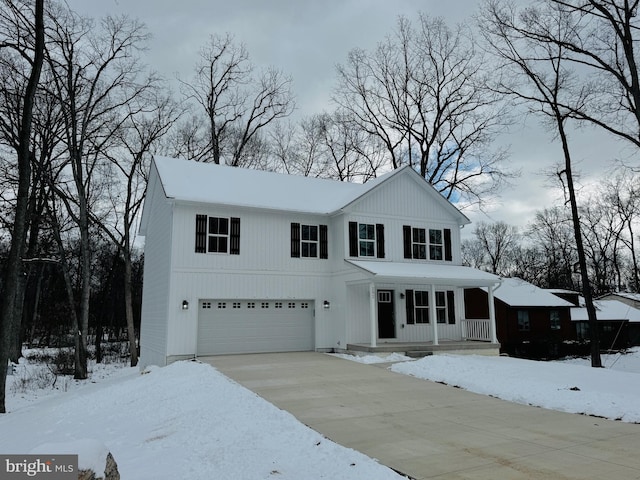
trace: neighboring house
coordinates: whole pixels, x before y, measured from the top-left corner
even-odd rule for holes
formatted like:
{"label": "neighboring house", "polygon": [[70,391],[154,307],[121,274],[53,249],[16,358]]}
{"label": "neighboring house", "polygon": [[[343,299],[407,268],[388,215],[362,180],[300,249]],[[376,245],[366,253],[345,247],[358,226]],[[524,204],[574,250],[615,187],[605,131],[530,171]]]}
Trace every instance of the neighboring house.
{"label": "neighboring house", "polygon": [[145,237],[145,251],[141,338],[141,362],[163,365],[175,360],[214,354],[308,350],[333,351],[346,350],[350,344],[376,345],[383,342],[432,342],[474,340],[496,341],[492,310],[472,321],[466,321],[463,288],[484,287],[490,297],[499,280],[495,275],[461,266],[460,229],[470,221],[410,167],[401,168],[362,185],[158,157],[151,166],[140,231]]}
{"label": "neighboring house", "polygon": [[[511,355],[530,358],[550,358],[564,355],[564,341],[576,340],[575,331],[571,323],[570,310],[573,304],[545,290],[518,278],[504,278],[500,286],[494,290],[495,312],[497,328],[497,337],[501,347],[501,352]],[[466,319],[487,316],[487,290],[480,288],[465,290]]]}
{"label": "neighboring house", "polygon": [[[640,310],[616,298],[620,298],[620,294],[609,294],[594,302],[598,324],[600,346],[602,350],[618,350],[640,344]],[[587,310],[582,300],[581,307],[571,309],[571,317],[576,329],[578,341],[589,341],[589,324]]]}

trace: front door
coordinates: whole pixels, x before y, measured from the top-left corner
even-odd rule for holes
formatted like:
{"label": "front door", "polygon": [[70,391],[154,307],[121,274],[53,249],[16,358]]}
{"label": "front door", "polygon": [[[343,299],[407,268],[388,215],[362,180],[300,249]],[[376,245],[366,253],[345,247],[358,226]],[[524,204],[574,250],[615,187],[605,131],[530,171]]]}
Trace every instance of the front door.
{"label": "front door", "polygon": [[385,338],[396,338],[395,329],[395,322],[394,311],[393,294],[393,290],[377,290],[378,328],[378,337],[382,339]]}

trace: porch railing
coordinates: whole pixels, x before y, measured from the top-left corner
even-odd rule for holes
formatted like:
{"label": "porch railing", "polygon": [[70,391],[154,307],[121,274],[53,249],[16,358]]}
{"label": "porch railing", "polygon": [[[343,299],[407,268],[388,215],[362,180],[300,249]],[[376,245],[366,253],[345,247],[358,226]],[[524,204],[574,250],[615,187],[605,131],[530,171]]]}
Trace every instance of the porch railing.
{"label": "porch railing", "polygon": [[462,333],[463,339],[477,341],[485,341],[490,342],[491,338],[490,319],[464,319],[462,322]]}

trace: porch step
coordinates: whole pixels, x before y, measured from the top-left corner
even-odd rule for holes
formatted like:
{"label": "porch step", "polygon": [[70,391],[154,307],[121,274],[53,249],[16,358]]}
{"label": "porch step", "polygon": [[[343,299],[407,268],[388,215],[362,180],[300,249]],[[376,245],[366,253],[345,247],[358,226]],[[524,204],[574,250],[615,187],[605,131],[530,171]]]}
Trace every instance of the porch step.
{"label": "porch step", "polygon": [[415,350],[412,350],[405,352],[405,356],[412,358],[422,358],[424,357],[433,355],[434,353],[433,351]]}

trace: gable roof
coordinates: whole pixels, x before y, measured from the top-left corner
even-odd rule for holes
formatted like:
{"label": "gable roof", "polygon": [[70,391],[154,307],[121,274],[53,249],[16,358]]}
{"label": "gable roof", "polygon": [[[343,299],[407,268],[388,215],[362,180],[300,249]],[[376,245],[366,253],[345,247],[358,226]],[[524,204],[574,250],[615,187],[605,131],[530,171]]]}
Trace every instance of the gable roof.
{"label": "gable roof", "polygon": [[[594,306],[596,309],[596,316],[598,321],[610,321],[615,320],[622,321],[627,320],[630,322],[640,322],[640,310],[637,309],[623,302],[616,300],[603,300],[594,300]],[[571,309],[571,321],[588,321],[588,313],[585,307]]]}
{"label": "gable roof", "polygon": [[546,290],[538,287],[517,277],[512,278],[504,278],[501,285],[494,290],[494,297],[512,307],[573,307],[571,303],[562,299]]}
{"label": "gable roof", "polygon": [[409,166],[403,167],[361,184],[234,167],[156,156],[154,162],[166,196],[177,200],[201,203],[208,203],[318,214],[332,214],[353,203],[392,178],[402,175],[416,175],[426,189],[430,189],[437,194],[436,199],[462,224],[470,223],[467,217],[441,195],[416,172]]}

